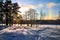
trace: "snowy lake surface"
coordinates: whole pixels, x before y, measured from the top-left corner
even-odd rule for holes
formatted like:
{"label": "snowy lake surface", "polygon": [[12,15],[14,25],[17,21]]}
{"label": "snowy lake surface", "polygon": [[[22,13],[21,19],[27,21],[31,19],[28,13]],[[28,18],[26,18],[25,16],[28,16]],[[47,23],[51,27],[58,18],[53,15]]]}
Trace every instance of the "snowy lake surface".
{"label": "snowy lake surface", "polygon": [[34,27],[30,27],[26,28],[28,27],[24,28],[13,27],[9,27],[2,30],[0,30],[0,40],[60,40],[60,26],[59,28],[60,25],[40,25],[37,27],[32,26]]}

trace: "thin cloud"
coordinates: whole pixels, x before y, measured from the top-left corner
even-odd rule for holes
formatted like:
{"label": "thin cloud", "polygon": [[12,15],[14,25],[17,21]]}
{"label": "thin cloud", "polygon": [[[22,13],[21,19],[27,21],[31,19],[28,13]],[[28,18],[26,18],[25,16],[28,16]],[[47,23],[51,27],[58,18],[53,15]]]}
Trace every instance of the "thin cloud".
{"label": "thin cloud", "polygon": [[31,9],[35,9],[35,6],[30,4],[31,5],[20,6],[22,7],[18,10],[21,11],[23,14],[31,8]]}
{"label": "thin cloud", "polygon": [[42,4],[38,4],[38,7],[42,8],[44,5]]}
{"label": "thin cloud", "polygon": [[25,8],[30,8],[34,9],[36,7],[33,5],[26,5]]}
{"label": "thin cloud", "polygon": [[47,4],[47,8],[51,8],[57,5],[58,4],[52,2]]}

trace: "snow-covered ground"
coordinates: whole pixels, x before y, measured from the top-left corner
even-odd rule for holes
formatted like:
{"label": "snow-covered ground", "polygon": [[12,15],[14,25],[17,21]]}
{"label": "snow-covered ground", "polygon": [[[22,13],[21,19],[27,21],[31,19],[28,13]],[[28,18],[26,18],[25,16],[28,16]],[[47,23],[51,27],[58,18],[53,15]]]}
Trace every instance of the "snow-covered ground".
{"label": "snow-covered ground", "polygon": [[60,25],[55,26],[57,25],[40,25],[37,27],[9,27],[2,30],[0,30],[0,40],[60,40],[60,26],[59,28]]}

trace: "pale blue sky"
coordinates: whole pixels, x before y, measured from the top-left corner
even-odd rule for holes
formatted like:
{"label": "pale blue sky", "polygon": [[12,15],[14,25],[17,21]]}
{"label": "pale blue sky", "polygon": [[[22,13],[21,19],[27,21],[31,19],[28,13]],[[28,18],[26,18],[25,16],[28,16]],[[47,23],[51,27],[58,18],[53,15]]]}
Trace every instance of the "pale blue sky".
{"label": "pale blue sky", "polygon": [[[58,11],[60,11],[60,0],[12,0],[12,2],[16,2],[22,7],[21,5],[26,6],[24,5],[28,6],[26,5],[32,5],[36,7],[35,9],[39,12],[40,12],[41,8],[47,15],[48,17],[49,11],[50,8],[50,14],[51,12],[52,16],[54,16],[58,15]],[[39,7],[38,5],[40,4],[40,6],[41,6],[42,3],[43,7]],[[55,6],[55,4],[56,4],[56,5]]]}

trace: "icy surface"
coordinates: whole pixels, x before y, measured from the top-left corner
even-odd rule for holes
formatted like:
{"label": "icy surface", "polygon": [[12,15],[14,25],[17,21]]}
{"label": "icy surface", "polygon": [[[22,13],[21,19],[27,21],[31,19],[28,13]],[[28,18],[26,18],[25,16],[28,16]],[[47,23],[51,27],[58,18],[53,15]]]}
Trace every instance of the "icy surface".
{"label": "icy surface", "polygon": [[35,28],[37,27],[34,27],[30,28],[32,27],[26,28],[13,28],[9,27],[9,28],[4,29],[0,31],[0,40],[60,40],[60,29],[56,28],[44,27],[39,27]]}

